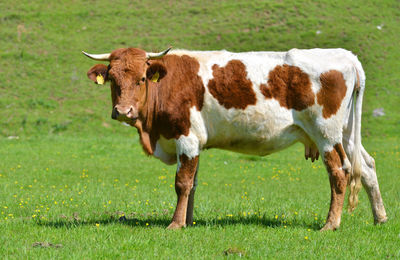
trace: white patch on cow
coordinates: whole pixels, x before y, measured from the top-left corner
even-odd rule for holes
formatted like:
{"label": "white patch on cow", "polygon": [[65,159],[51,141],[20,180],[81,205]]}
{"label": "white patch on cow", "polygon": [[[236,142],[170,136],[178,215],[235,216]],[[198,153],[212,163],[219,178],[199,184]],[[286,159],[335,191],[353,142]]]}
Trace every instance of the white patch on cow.
{"label": "white patch on cow", "polygon": [[348,158],[346,157],[344,160],[343,167],[342,167],[345,172],[348,173],[351,171],[351,164]]}
{"label": "white patch on cow", "polygon": [[200,149],[199,145],[199,140],[195,134],[191,132],[190,131],[188,136],[183,135],[176,139],[176,143],[177,155],[179,156],[183,154],[185,154],[189,159],[193,159],[195,157],[199,155]]}
{"label": "white patch on cow", "polygon": [[[163,162],[169,165],[176,163],[176,156],[174,152],[170,153],[172,152],[167,153],[165,147],[166,147],[165,144],[163,149],[162,144],[165,139],[164,138],[160,138],[156,143],[156,147],[154,152],[153,155],[154,156],[159,159]],[[170,146],[172,145],[167,145]],[[161,140],[162,139],[164,140]]]}
{"label": "white patch on cow", "polygon": [[200,149],[205,145],[207,141],[208,135],[203,118],[202,113],[195,108],[197,107],[192,107],[190,110],[190,121],[191,125],[190,129],[190,133],[193,133],[197,138],[199,143],[199,147]]}
{"label": "white patch on cow", "polygon": [[315,49],[305,50],[293,49],[289,50],[286,55],[285,60],[287,64],[299,67],[301,70],[309,75],[319,77],[320,74],[326,72],[330,70],[335,70],[342,71],[347,68],[351,65],[349,57],[354,57],[354,55],[349,51],[342,49],[320,49]]}
{"label": "white patch on cow", "polygon": [[[201,112],[197,111],[195,106],[190,109],[190,122],[191,124],[188,136],[182,135],[176,140],[176,152],[178,157],[184,153],[189,159],[193,159],[195,157],[199,155],[200,151],[207,141],[207,133],[204,121]],[[178,160],[179,162],[179,157]]]}
{"label": "white patch on cow", "polygon": [[285,108],[281,107],[278,101],[272,99],[265,102],[260,102],[261,97],[257,94],[258,102],[254,105],[248,106],[245,110],[232,108],[228,109],[220,105],[208,92],[205,96],[205,103],[202,111],[203,117],[206,123],[208,135],[208,141],[205,147],[213,147],[241,152],[249,154],[266,155],[278,150],[280,150],[296,142],[304,133],[300,128],[293,124],[293,119],[291,111]]}

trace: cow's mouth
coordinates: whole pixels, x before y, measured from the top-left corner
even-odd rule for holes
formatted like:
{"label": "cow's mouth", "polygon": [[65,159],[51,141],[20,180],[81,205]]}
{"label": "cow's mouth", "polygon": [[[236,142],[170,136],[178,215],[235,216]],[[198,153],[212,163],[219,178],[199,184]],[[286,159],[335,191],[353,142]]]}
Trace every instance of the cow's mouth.
{"label": "cow's mouth", "polygon": [[122,123],[129,124],[127,125],[134,126],[138,118],[139,117],[131,117],[133,118],[125,117],[118,117],[120,118],[116,119]]}

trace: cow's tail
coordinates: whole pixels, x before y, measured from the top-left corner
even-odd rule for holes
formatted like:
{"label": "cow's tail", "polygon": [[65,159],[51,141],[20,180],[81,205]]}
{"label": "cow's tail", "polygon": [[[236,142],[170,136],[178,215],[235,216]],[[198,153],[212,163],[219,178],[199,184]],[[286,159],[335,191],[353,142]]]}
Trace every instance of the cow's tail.
{"label": "cow's tail", "polygon": [[353,116],[353,140],[354,146],[351,163],[352,167],[349,183],[350,191],[348,199],[349,211],[352,212],[356,207],[358,203],[358,194],[362,186],[361,181],[362,168],[361,141],[361,120],[362,108],[363,96],[365,88],[365,81],[366,79],[364,71],[361,64],[355,56],[355,63],[354,61],[356,75],[355,76],[356,80],[353,93],[353,99],[355,102],[355,108],[353,105],[352,109],[354,109],[352,114]]}

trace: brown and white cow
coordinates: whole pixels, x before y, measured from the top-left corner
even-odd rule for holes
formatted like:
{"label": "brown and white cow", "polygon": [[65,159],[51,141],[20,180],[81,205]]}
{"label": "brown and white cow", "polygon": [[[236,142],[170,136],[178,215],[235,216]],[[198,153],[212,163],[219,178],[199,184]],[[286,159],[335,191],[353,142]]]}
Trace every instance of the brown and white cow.
{"label": "brown and white cow", "polygon": [[321,155],[329,175],[331,190],[331,203],[326,223],[322,230],[333,230],[339,228],[346,187],[350,186],[349,209],[353,210],[357,203],[357,196],[362,182],[369,196],[375,223],[381,223],[387,220],[377,180],[374,159],[366,152],[361,143],[361,122],[362,100],[365,84],[365,74],[357,57],[350,52],[342,49],[317,49],[305,50],[293,49],[287,52],[257,52],[235,53],[224,51],[196,51],[176,50],[168,53],[169,49],[159,54],[146,52],[136,48],[123,48],[108,54],[84,54],[93,59],[109,62],[108,66],[103,64],[97,64],[88,71],[87,76],[96,83],[111,82],[112,107],[112,118],[129,124],[137,128],[144,151],[168,164],[177,164],[175,187],[178,198],[176,209],[169,228],[179,228],[192,223],[194,197],[197,181],[197,169],[201,150],[212,148],[226,149],[248,154],[264,156],[285,148],[299,141],[305,145],[305,157],[314,160]]}

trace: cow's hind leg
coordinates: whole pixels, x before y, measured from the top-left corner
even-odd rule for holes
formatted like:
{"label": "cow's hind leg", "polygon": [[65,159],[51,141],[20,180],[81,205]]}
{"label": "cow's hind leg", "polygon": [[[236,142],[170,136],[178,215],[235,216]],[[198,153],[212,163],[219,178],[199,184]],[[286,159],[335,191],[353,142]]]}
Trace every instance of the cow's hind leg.
{"label": "cow's hind leg", "polygon": [[374,219],[375,224],[383,223],[387,221],[386,211],[385,210],[380,192],[376,173],[375,162],[373,158],[369,155],[363,147],[361,147],[362,157],[362,171],[361,180],[364,187],[368,195],[370,201]]}
{"label": "cow's hind leg", "polygon": [[193,188],[194,178],[196,172],[199,156],[193,158],[189,158],[183,153],[179,158],[179,166],[176,174],[175,183],[175,189],[178,197],[177,204],[173,218],[171,223],[168,227],[168,229],[175,229],[180,228],[185,226],[188,206],[189,196],[192,189]]}
{"label": "cow's hind leg", "polygon": [[329,177],[331,189],[331,202],[330,207],[325,226],[320,231],[329,230],[333,230],[337,229],[340,225],[341,217],[344,201],[346,188],[349,176],[350,168],[350,163],[346,156],[342,146],[340,143],[335,145],[331,151],[325,151],[323,156],[326,167],[329,174]]}

